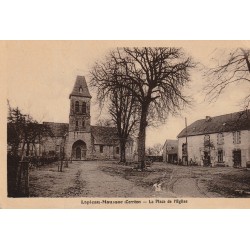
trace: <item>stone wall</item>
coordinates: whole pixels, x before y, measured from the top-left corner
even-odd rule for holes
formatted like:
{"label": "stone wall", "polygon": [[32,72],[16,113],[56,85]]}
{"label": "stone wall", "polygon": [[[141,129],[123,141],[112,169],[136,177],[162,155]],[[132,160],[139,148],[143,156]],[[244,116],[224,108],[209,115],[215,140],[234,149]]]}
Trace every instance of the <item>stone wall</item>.
{"label": "stone wall", "polygon": [[[101,159],[105,160],[110,159],[119,159],[119,154],[116,154],[116,147],[120,147],[119,146],[107,145],[94,145],[94,149],[93,154],[94,159]],[[101,153],[101,149],[102,147],[103,151]]]}
{"label": "stone wall", "polygon": [[80,131],[78,132],[69,132],[69,134],[66,147],[66,156],[70,158],[71,158],[72,151],[72,147],[75,142],[79,140],[83,141],[86,145],[87,149],[86,154],[86,158],[85,160],[93,159],[92,148],[92,144],[91,133],[84,132],[80,132]]}
{"label": "stone wall", "polygon": [[[91,125],[90,108],[90,98],[75,96],[71,96],[70,105],[69,125],[69,131],[73,131],[76,130],[76,120],[78,121],[79,125],[79,130],[81,131],[90,132]],[[75,110],[75,104],[77,100],[79,103],[79,112],[76,113]],[[86,113],[82,113],[82,105],[84,101],[86,104]],[[82,123],[83,119],[85,122],[85,127],[82,127]]]}
{"label": "stone wall", "polygon": [[62,137],[45,137],[42,139],[41,148],[41,154],[46,153],[46,154],[50,153],[55,152],[56,155],[59,155],[60,151],[60,148],[64,142],[64,138]]}

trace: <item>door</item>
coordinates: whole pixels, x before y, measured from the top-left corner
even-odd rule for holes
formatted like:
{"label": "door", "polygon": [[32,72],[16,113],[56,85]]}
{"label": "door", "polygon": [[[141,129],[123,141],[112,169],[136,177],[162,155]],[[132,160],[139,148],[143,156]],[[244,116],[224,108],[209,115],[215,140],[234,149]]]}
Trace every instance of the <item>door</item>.
{"label": "door", "polygon": [[206,151],[204,151],[204,156],[203,163],[205,167],[206,165],[206,167],[211,165],[211,160],[210,153]]}
{"label": "door", "polygon": [[233,153],[233,162],[235,167],[240,167],[241,165],[241,150],[234,150]]}
{"label": "door", "polygon": [[81,149],[82,148],[78,147],[76,149],[76,159],[79,159],[80,161],[81,157]]}

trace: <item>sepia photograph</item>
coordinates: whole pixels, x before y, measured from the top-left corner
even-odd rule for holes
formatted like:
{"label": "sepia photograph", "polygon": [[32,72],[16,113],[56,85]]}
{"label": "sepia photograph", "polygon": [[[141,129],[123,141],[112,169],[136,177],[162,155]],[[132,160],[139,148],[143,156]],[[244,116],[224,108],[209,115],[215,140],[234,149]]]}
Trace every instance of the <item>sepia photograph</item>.
{"label": "sepia photograph", "polygon": [[[6,163],[1,162],[1,175],[6,176],[6,205],[13,206],[25,200],[34,202],[34,207],[39,207],[41,202],[49,204],[51,199],[55,207],[60,207],[59,198],[76,198],[78,206],[89,206],[126,205],[151,207],[181,205],[188,207],[201,207],[192,202],[195,197],[205,206],[216,207],[216,202],[207,205],[211,198],[216,198],[232,207],[237,204],[249,207],[250,185],[250,43],[245,41],[77,41],[4,41],[4,45],[6,56],[6,139]],[[35,198],[39,198],[39,204]]]}
{"label": "sepia photograph", "polygon": [[20,249],[77,249],[81,247],[88,249],[172,249],[232,249],[245,248],[249,245],[250,173],[250,39],[248,30],[249,18],[249,1],[244,0],[240,2],[199,1],[103,1],[99,0],[89,1],[73,0],[51,1],[50,0],[1,1],[0,64],[0,223],[1,245]]}

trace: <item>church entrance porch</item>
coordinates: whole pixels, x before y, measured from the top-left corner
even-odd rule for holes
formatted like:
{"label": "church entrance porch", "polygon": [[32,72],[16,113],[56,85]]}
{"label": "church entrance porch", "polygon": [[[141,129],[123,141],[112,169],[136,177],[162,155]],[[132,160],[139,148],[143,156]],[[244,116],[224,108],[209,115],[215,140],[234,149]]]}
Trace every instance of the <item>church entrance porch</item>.
{"label": "church entrance porch", "polygon": [[85,160],[86,158],[86,153],[87,149],[86,144],[84,141],[80,140],[79,140],[75,142],[74,143],[72,146],[72,160]]}

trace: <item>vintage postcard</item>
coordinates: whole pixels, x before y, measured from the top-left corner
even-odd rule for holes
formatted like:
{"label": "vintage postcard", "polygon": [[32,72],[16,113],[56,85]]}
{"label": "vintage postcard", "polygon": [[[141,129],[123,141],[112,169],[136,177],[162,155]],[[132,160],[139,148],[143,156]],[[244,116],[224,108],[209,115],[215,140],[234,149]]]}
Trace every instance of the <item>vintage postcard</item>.
{"label": "vintage postcard", "polygon": [[250,41],[1,41],[1,100],[0,191],[0,208],[181,208],[250,208]]}

